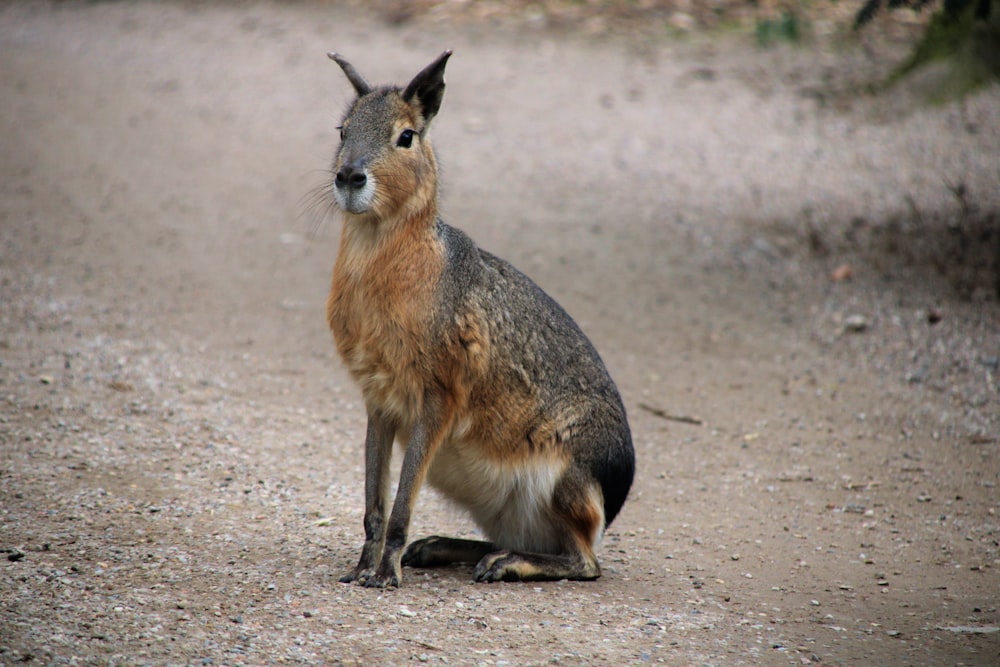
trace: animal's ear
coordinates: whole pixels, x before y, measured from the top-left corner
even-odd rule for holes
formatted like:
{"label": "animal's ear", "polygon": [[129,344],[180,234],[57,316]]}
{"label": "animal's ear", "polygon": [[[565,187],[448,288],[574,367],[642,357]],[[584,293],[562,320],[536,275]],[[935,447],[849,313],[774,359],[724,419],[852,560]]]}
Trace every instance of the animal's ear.
{"label": "animal's ear", "polygon": [[327,54],[329,58],[335,61],[341,68],[355,89],[356,93],[360,97],[372,92],[372,87],[357,71],[350,63],[337,53],[331,52]]}
{"label": "animal's ear", "polygon": [[429,122],[438,112],[443,98],[445,86],[444,72],[447,61],[452,54],[452,50],[445,50],[436,60],[419,72],[407,86],[402,95],[404,101],[411,103],[416,99],[420,106],[425,120]]}

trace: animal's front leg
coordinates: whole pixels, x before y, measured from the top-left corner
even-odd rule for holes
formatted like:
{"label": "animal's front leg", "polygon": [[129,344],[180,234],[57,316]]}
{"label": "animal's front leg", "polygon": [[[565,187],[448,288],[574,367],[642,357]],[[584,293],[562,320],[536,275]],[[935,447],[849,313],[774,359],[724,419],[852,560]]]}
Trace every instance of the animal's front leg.
{"label": "animal's front leg", "polygon": [[414,429],[405,453],[396,496],[386,532],[386,538],[380,564],[374,575],[367,579],[365,586],[383,588],[389,586],[398,587],[402,580],[401,560],[407,541],[408,531],[412,510],[432,459],[443,437],[445,420],[440,419],[440,411],[428,410],[432,418],[421,420]]}
{"label": "animal's front leg", "polygon": [[385,508],[389,482],[389,467],[395,430],[390,421],[377,413],[369,412],[365,444],[365,492],[366,506],[364,519],[365,539],[360,559],[356,567],[349,573],[339,580],[344,583],[354,582],[365,583],[372,577],[381,558],[385,541]]}

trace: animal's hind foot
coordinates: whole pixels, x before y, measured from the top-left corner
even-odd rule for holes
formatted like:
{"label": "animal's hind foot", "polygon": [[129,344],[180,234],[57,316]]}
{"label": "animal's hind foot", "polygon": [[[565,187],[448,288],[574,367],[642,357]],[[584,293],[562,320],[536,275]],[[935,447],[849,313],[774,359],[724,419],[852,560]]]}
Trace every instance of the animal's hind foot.
{"label": "animal's hind foot", "polygon": [[473,573],[473,580],[479,582],[518,581],[523,579],[521,570],[518,566],[519,562],[523,566],[523,562],[515,553],[504,550],[486,555],[476,566]]}
{"label": "animal's hind foot", "polygon": [[533,554],[503,550],[485,555],[474,568],[473,579],[478,582],[523,581],[548,581],[565,579],[580,580],[593,580],[601,576],[600,568],[596,560],[592,558],[564,555]]}
{"label": "animal's hind foot", "polygon": [[489,542],[437,536],[431,536],[413,542],[407,547],[402,557],[403,566],[423,568],[438,567],[456,563],[475,563],[481,559],[487,554],[495,550],[496,546]]}

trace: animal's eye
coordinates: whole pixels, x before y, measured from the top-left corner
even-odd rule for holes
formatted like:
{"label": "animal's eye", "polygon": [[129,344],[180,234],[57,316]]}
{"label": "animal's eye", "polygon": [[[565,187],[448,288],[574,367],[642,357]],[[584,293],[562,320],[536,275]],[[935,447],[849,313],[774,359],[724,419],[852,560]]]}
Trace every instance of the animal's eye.
{"label": "animal's eye", "polygon": [[407,148],[411,147],[414,134],[414,131],[410,129],[407,129],[402,132],[397,140],[396,146],[400,147]]}
{"label": "animal's eye", "polygon": [[335,129],[339,131],[339,133],[341,141],[343,141],[345,135],[345,131],[343,126],[337,126]]}

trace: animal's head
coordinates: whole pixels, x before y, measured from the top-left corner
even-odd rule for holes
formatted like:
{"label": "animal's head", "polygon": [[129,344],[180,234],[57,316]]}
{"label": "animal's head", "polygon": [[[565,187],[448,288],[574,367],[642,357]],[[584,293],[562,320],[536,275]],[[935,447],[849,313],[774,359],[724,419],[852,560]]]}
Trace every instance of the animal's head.
{"label": "animal's head", "polygon": [[333,193],[339,207],[349,214],[368,216],[380,220],[418,214],[436,201],[436,163],[428,135],[429,124],[440,108],[445,89],[444,70],[452,51],[446,51],[433,62],[417,74],[405,88],[394,86],[371,86],[352,65],[336,53],[328,54],[342,69],[358,94],[339,126],[341,142],[333,164],[334,182]]}

